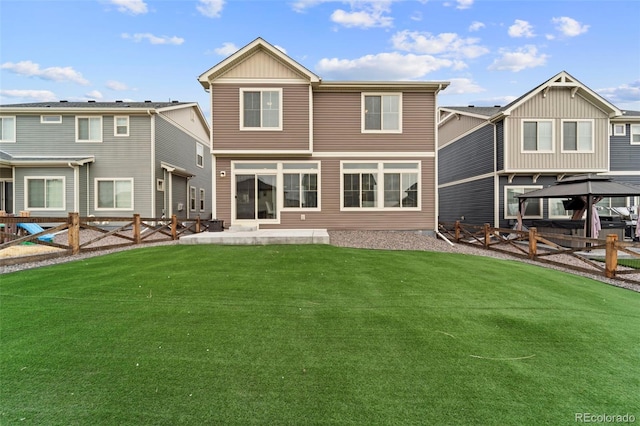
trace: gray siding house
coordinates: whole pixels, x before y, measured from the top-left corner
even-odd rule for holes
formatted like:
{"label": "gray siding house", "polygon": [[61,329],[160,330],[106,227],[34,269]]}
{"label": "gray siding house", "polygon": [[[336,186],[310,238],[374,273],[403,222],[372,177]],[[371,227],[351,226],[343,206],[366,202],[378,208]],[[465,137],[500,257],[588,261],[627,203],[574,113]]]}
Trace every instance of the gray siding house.
{"label": "gray siding house", "polygon": [[448,86],[448,82],[325,81],[296,62],[274,46],[258,38],[201,75],[199,81],[210,96],[212,108],[212,149],[214,173],[214,216],[227,224],[269,228],[306,228],[434,231],[436,227],[436,102],[438,92]]}
{"label": "gray siding house", "polygon": [[130,217],[136,213],[144,217],[169,217],[174,213],[180,218],[211,218],[211,166],[209,126],[197,103],[171,102],[92,102],[73,102],[52,102],[6,105],[0,106],[0,210],[15,214],[24,210],[37,217],[60,216],[76,211],[82,216]]}
{"label": "gray siding house", "polygon": [[[563,71],[504,107],[443,107],[439,108],[438,136],[439,220],[447,222],[459,220],[477,224],[487,223],[500,227],[511,227],[516,219],[519,194],[544,187],[572,175],[592,173],[610,176],[613,180],[640,185],[640,113],[622,111],[567,73]],[[524,219],[565,219],[570,217],[561,200],[532,200],[527,205]],[[605,212],[607,207],[624,207],[639,206],[638,197],[622,197],[617,199],[604,199],[599,204]]]}

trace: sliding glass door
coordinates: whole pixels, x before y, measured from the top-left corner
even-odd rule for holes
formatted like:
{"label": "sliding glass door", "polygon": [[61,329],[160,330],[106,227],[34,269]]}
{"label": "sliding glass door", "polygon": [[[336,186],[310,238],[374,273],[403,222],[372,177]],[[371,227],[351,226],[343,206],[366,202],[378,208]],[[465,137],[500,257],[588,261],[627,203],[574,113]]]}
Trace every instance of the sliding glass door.
{"label": "sliding glass door", "polygon": [[235,175],[235,220],[277,219],[277,180],[275,174],[262,174],[244,173]]}

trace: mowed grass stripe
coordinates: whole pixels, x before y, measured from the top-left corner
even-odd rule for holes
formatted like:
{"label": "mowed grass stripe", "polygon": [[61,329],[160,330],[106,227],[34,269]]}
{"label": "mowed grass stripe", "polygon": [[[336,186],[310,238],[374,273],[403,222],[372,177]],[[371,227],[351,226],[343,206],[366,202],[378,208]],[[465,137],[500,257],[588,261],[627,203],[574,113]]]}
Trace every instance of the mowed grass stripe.
{"label": "mowed grass stripe", "polygon": [[569,424],[577,412],[638,414],[637,397],[640,392],[640,342],[640,294],[586,279],[521,263],[454,254],[346,249],[329,246],[167,246],[138,249],[4,276],[0,280],[2,387],[0,402],[0,423],[74,424]]}

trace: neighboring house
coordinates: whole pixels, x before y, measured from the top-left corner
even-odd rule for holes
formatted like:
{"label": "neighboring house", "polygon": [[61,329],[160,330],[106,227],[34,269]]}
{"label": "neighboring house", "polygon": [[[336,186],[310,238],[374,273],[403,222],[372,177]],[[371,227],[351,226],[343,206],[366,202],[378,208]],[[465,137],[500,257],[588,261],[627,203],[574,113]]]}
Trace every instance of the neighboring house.
{"label": "neighboring house", "polygon": [[[640,112],[623,112],[566,72],[561,72],[547,81],[504,107],[443,107],[439,109],[438,137],[439,191],[439,220],[447,222],[458,220],[479,224],[486,223],[501,227],[511,227],[516,219],[518,204],[517,195],[547,186],[559,179],[578,174],[594,173],[607,175],[617,181],[640,184]],[[561,200],[531,200],[526,207],[525,219],[562,219],[570,217]],[[623,197],[619,199],[604,199],[600,206],[638,206],[638,197]]]}
{"label": "neighboring house", "polygon": [[0,105],[0,210],[15,214],[27,210],[31,216],[61,216],[73,211],[85,216],[131,217],[136,213],[144,217],[169,217],[174,213],[180,218],[211,218],[211,163],[208,124],[197,103],[171,102],[93,102],[59,102]]}
{"label": "neighboring house", "polygon": [[213,216],[229,225],[246,225],[264,228],[307,228],[397,230],[434,230],[436,226],[436,98],[439,91],[447,87],[448,82],[417,82],[325,81],[264,40],[259,38],[199,76],[199,81],[210,94],[212,110],[212,150],[214,174]]}

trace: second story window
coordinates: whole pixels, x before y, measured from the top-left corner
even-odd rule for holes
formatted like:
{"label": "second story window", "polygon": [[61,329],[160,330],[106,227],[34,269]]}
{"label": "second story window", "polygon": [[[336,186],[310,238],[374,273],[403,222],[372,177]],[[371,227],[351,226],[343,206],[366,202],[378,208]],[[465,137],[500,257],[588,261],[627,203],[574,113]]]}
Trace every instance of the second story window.
{"label": "second story window", "polygon": [[640,145],[640,124],[632,124],[630,127],[630,143],[634,145]]}
{"label": "second story window", "polygon": [[76,142],[102,142],[102,117],[76,117]]}
{"label": "second story window", "polygon": [[282,130],[282,89],[241,89],[241,111],[240,124],[241,130]]}
{"label": "second story window", "polygon": [[196,165],[199,167],[204,167],[204,146],[198,143],[196,143]]}
{"label": "second story window", "polygon": [[15,117],[0,116],[0,142],[15,142],[16,128],[16,122]]}
{"label": "second story window", "polygon": [[129,116],[114,116],[114,136],[129,136]]}
{"label": "second story window", "polygon": [[399,133],[402,131],[402,98],[401,94],[370,94],[364,93],[362,96],[362,132]]}
{"label": "second story window", "polygon": [[524,152],[553,152],[553,126],[551,121],[523,121],[522,148]]}
{"label": "second story window", "polygon": [[592,128],[594,124],[590,121],[575,121],[565,120],[562,124],[562,150],[565,152],[593,152],[593,133]]}

